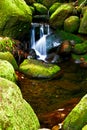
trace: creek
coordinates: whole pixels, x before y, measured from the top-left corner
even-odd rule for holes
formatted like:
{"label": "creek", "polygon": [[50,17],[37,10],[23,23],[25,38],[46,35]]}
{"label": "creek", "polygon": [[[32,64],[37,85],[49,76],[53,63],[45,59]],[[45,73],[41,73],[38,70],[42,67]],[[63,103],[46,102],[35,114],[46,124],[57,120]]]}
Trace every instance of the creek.
{"label": "creek", "polygon": [[[80,68],[82,67],[78,64],[75,64],[72,59],[70,59],[63,62],[57,64],[61,67],[61,76],[55,79],[30,79],[26,76],[20,73],[18,73],[19,77],[19,79],[18,83],[20,87],[22,93],[25,100],[31,105],[35,112],[38,117],[39,120],[42,128],[51,128],[56,125],[61,124],[65,118],[68,114],[73,108],[87,92],[87,69],[85,68]],[[37,55],[39,55],[39,58],[46,57],[47,53],[46,52],[46,44],[45,40],[46,36],[50,34],[48,25],[45,25],[47,29],[45,30],[44,31],[43,27],[42,25],[38,25],[40,28],[40,33],[39,37],[36,42],[35,35],[35,29],[37,25],[38,24],[34,24],[32,27],[32,33],[31,31],[32,36],[31,41],[31,48],[36,50]],[[41,46],[41,43],[45,43],[45,44]],[[38,50],[38,45],[42,47],[39,48]],[[58,45],[60,44],[56,42],[57,46]],[[46,31],[46,33],[44,32],[45,31]],[[40,41],[39,39],[40,37]]]}

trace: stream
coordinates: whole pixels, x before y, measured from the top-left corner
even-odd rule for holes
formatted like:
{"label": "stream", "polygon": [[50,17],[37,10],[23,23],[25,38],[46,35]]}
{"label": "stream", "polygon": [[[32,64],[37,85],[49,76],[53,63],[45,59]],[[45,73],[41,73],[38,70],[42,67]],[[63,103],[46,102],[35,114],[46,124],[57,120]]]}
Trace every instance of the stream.
{"label": "stream", "polygon": [[24,98],[32,107],[37,115],[40,122],[42,128],[51,128],[56,125],[60,124],[72,109],[86,93],[87,91],[87,69],[83,68],[80,67],[79,64],[76,64],[71,60],[63,62],[59,64],[58,64],[61,68],[62,75],[58,78],[50,80],[45,79],[41,80],[34,79],[30,79],[24,75],[23,74],[19,74],[20,76],[18,84],[19,85]]}

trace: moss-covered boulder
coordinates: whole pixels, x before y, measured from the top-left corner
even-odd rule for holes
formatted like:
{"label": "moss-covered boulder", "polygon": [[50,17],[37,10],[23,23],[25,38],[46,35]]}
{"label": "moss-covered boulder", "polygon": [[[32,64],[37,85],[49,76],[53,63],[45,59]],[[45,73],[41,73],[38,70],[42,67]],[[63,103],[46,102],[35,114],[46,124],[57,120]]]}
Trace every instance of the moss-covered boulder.
{"label": "moss-covered boulder", "polygon": [[13,38],[17,38],[18,39],[24,37],[24,35],[28,34],[31,21],[32,21],[32,12],[31,10],[24,0],[1,0],[0,3],[0,35],[5,36],[9,36]]}
{"label": "moss-covered boulder", "polygon": [[35,14],[47,14],[48,13],[48,9],[43,5],[39,3],[34,3],[33,5],[35,9]]}
{"label": "moss-covered boulder", "polygon": [[65,119],[63,123],[63,130],[82,130],[82,129],[87,123],[87,93],[81,100],[73,109]]}
{"label": "moss-covered boulder", "polygon": [[73,52],[76,54],[85,54],[87,51],[87,40],[82,43],[75,44],[75,46],[73,48]]}
{"label": "moss-covered boulder", "polygon": [[0,58],[0,77],[1,77],[5,78],[14,82],[16,82],[17,79],[16,74],[13,67],[8,61],[4,60],[1,60]]}
{"label": "moss-covered boulder", "polygon": [[54,11],[55,13],[55,10],[62,4],[58,2],[54,3],[49,9],[49,13],[52,14]]}
{"label": "moss-covered boulder", "polygon": [[83,130],[87,130],[87,125],[86,125],[81,129]]}
{"label": "moss-covered boulder", "polygon": [[6,79],[2,78],[0,78],[0,130],[38,130],[39,126],[39,122],[37,117],[30,105],[23,99],[21,92],[18,86],[14,83]]}
{"label": "moss-covered boulder", "polygon": [[87,9],[84,14],[82,19],[81,20],[79,29],[79,33],[83,34],[87,34]]}
{"label": "moss-covered boulder", "polygon": [[15,70],[18,70],[18,66],[16,61],[13,55],[9,52],[0,52],[0,59],[9,61],[13,66]]}
{"label": "moss-covered boulder", "polygon": [[15,43],[11,38],[7,37],[0,37],[0,51],[5,52],[3,51],[8,51],[12,52],[14,48]]}
{"label": "moss-covered boulder", "polygon": [[64,21],[64,30],[71,33],[77,32],[79,28],[80,22],[80,20],[78,16],[71,16]]}
{"label": "moss-covered boulder", "polygon": [[60,67],[56,65],[44,63],[44,62],[32,59],[26,59],[22,62],[24,63],[21,63],[19,67],[19,71],[20,71],[30,77],[37,78],[54,78],[60,70]]}
{"label": "moss-covered boulder", "polygon": [[70,16],[73,12],[74,7],[70,4],[63,4],[60,6],[59,7],[50,17],[50,25],[54,28],[58,28],[56,27],[61,28],[63,26],[64,22],[65,19]]}

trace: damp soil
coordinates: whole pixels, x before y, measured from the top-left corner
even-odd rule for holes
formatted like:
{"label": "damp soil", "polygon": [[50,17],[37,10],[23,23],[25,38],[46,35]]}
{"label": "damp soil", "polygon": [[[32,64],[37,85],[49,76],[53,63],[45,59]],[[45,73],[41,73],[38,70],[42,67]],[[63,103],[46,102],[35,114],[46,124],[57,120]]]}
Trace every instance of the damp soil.
{"label": "damp soil", "polygon": [[85,68],[81,68],[79,64],[76,64],[70,60],[68,61],[66,61],[60,64],[58,64],[61,68],[62,74],[61,76],[55,79],[47,80],[49,79],[30,79],[24,75],[23,74],[19,74],[19,80],[18,84],[20,88],[24,98],[32,107],[37,115],[40,122],[42,129],[43,127],[47,128],[51,128],[56,125],[63,122],[64,119],[72,109],[80,100],[87,92],[87,69]]}

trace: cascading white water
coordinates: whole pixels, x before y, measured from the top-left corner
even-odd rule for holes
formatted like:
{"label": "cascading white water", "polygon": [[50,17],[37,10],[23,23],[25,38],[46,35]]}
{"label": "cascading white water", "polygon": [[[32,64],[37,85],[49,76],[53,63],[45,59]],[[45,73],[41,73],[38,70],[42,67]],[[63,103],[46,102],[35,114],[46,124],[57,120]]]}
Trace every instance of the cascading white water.
{"label": "cascading white water", "polygon": [[[39,24],[40,30],[40,39],[37,41],[35,41],[35,27],[37,27],[35,22],[35,24],[34,24],[33,22],[32,26],[31,35],[31,48],[35,50],[37,55],[39,56],[38,60],[39,59],[45,60],[47,54],[46,49],[46,36],[50,34],[50,32],[49,25],[47,25]],[[45,27],[46,25],[46,31],[47,29],[46,34],[44,33]]]}
{"label": "cascading white water", "polygon": [[31,48],[34,49],[35,49],[36,44],[35,46],[36,43],[35,42],[35,28],[36,27],[32,26],[31,35]]}

